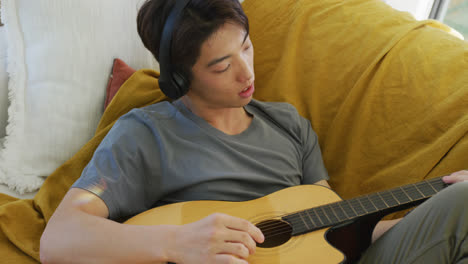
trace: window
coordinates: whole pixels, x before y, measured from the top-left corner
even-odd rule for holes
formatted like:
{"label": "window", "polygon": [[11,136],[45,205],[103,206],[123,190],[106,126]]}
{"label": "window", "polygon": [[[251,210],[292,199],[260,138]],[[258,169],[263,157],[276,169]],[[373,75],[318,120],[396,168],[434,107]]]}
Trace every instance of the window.
{"label": "window", "polygon": [[437,1],[438,3],[438,0],[382,0],[394,8],[398,10],[403,11],[410,12],[416,19],[421,20],[429,18],[432,8]]}
{"label": "window", "polygon": [[447,6],[445,14],[440,20],[442,21],[459,32],[464,36],[465,40],[468,40],[468,18],[467,20],[468,12],[468,0],[449,0]]}

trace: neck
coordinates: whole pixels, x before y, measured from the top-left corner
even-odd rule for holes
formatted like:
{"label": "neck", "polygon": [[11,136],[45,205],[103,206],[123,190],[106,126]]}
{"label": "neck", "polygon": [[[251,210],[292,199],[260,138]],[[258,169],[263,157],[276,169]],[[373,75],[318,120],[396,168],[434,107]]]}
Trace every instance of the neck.
{"label": "neck", "polygon": [[443,182],[441,177],[439,177],[412,184],[407,185],[376,193],[357,197],[352,199],[324,205],[298,212],[282,217],[284,221],[297,224],[293,226],[293,235],[297,235],[307,233],[319,229],[355,220],[357,218],[381,213],[385,215],[389,213],[408,208],[421,203],[438,192],[445,188],[447,184]]}
{"label": "neck", "polygon": [[248,128],[252,120],[252,116],[242,107],[216,107],[207,105],[197,101],[193,100],[187,95],[181,98],[182,101],[186,107],[188,109],[193,113],[198,116],[202,118],[212,126],[225,133],[229,135],[235,135],[241,133]]}

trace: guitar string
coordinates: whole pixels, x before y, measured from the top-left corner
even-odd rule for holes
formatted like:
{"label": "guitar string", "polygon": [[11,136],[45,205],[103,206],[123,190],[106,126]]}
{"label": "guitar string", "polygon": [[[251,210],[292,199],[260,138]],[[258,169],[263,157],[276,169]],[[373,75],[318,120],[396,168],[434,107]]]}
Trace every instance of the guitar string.
{"label": "guitar string", "polygon": [[[278,224],[276,227],[280,226],[284,226],[280,228],[273,228],[272,230],[273,225],[270,225],[270,229],[268,231],[264,230],[263,229],[263,234],[268,238],[284,234],[286,234],[290,235],[291,233],[291,228],[288,226],[286,226]],[[305,232],[306,234],[308,230],[312,231],[307,227],[303,221],[299,221],[299,225],[298,223],[294,224],[298,227],[295,229],[300,229],[304,231],[307,231]],[[318,229],[322,229],[334,225],[332,224],[326,224],[328,225],[318,226],[314,226]],[[353,218],[355,218],[359,217],[358,215]],[[352,218],[351,218],[347,220],[352,220]]]}
{"label": "guitar string", "polygon": [[[262,231],[266,238],[270,238],[276,236],[286,234],[290,235],[293,229],[289,226],[285,226],[284,224],[278,223],[276,224],[270,224],[268,230],[264,229],[264,227]],[[305,225],[304,221],[298,220],[298,223],[292,223],[292,225],[296,225],[298,230],[299,229],[305,231],[309,230],[311,229]],[[326,224],[319,226],[314,226],[314,228],[318,228],[316,230],[322,229],[334,225],[331,223],[327,224]],[[340,223],[345,222],[359,217],[361,215],[355,215],[357,216],[353,217],[347,219],[340,222],[337,223]]]}
{"label": "guitar string", "polygon": [[[282,229],[277,228],[285,225],[282,223],[277,222],[262,226],[263,232],[268,234],[269,237],[273,236],[286,233],[290,233],[291,228],[288,226]],[[294,223],[294,219],[295,218],[291,219],[291,224],[295,226],[300,227],[305,230],[309,230],[310,229],[303,220],[296,216],[295,219],[297,219],[296,223]],[[334,225],[333,221],[327,221],[326,224],[317,225],[310,222],[314,227],[319,229]],[[345,222],[369,213],[371,212],[367,212],[361,215],[357,214],[355,216],[349,217],[343,220],[335,218],[340,221],[334,224]],[[411,196],[415,194],[420,194],[421,192],[415,189],[407,192]],[[287,232],[283,232],[278,234],[268,232],[270,231],[281,231],[287,230]],[[338,209],[336,204],[332,207],[333,204],[327,204],[333,209]],[[318,214],[316,220],[321,219]],[[412,200],[414,201],[418,199],[417,198]],[[423,195],[420,199],[424,198]],[[293,213],[288,215],[295,214]],[[325,216],[327,216],[326,214],[325,212]],[[315,209],[317,208],[312,208]]]}
{"label": "guitar string", "polygon": [[[340,219],[340,217],[332,217],[330,218],[335,218],[341,222],[347,221],[352,219],[353,218],[367,214],[372,213],[374,213],[382,209],[378,209],[374,204],[375,203],[371,203],[374,208],[378,210],[377,211],[373,210],[366,210],[366,207],[356,199],[352,199],[350,200],[337,202],[339,203],[343,202],[347,202],[352,206],[356,206],[351,203],[353,202],[356,204],[360,204],[363,210],[360,211],[366,211],[362,214],[356,214],[350,218]],[[315,208],[310,208],[313,210],[322,207],[328,206],[333,209],[338,209],[343,211],[347,211],[343,209],[338,207],[337,203],[333,203],[331,204],[327,204],[319,206]],[[421,191],[417,190],[406,190],[409,195],[414,197],[415,194],[421,194]],[[399,203],[397,200],[399,196],[401,200],[401,198],[407,196],[403,194],[395,196],[396,199],[391,198],[396,202]],[[414,200],[425,198],[425,196],[421,196],[417,198],[410,198]],[[266,229],[267,228],[271,226],[273,226],[270,224],[268,225],[263,225],[262,227]],[[397,206],[400,204],[396,204],[394,205],[388,206],[388,208],[395,207],[393,206]],[[380,199],[385,203],[383,197],[385,197],[381,195]],[[321,219],[321,217],[320,216],[316,214],[317,218],[316,220]],[[304,210],[297,212],[299,213],[307,211],[308,210]],[[291,213],[286,215],[287,216],[293,215],[295,213]],[[328,216],[326,212],[324,212],[324,216]],[[387,196],[391,197],[389,193]],[[300,220],[297,216],[296,218],[300,221]],[[274,226],[278,226],[274,224],[272,225]],[[337,216],[336,213],[335,216]],[[363,198],[365,197],[360,197]],[[348,208],[351,209],[353,208]],[[349,209],[348,212],[350,211]]]}
{"label": "guitar string", "polygon": [[[343,211],[347,211],[343,209],[338,207],[339,202],[340,203],[346,202],[350,203],[353,202],[357,204],[358,203],[359,203],[358,199],[367,198],[376,194],[369,194],[371,195],[366,195],[354,198],[349,200],[339,201],[334,203],[321,205],[317,207],[309,209],[316,209],[321,207],[330,206],[334,206],[333,209],[339,209]],[[426,198],[428,195],[417,197],[419,198],[412,198],[407,195],[414,196],[414,194],[418,194],[418,196],[421,192],[417,190],[413,189],[411,190],[406,190],[407,194],[403,193],[399,195],[397,193],[395,197],[396,198],[408,197],[408,198],[412,199],[407,202],[410,202],[415,201],[418,199]],[[306,209],[278,216],[276,217],[279,218],[289,216],[309,210],[307,209]],[[375,209],[378,209],[375,211],[369,211],[365,209],[367,208],[362,207],[366,212],[363,214],[373,213],[378,212],[376,211],[383,210],[377,208],[373,202],[372,205]],[[344,219],[343,221],[347,221],[357,216],[362,216],[358,214],[356,215],[355,215],[350,218],[349,217]],[[425,182],[420,182],[422,183],[417,184],[421,185]],[[351,206],[349,209],[348,211],[352,210]],[[379,198],[383,201],[382,197]],[[398,204],[399,202],[394,199]],[[397,206],[401,204],[399,204],[394,205]],[[392,206],[387,207],[390,208],[394,206]],[[370,198],[369,201],[371,202]],[[267,221],[269,220],[264,220]],[[269,225],[264,225],[267,226]]]}
{"label": "guitar string", "polygon": [[[400,194],[400,198],[405,197],[410,198],[414,201],[420,199],[427,198],[426,195],[420,196],[424,192],[416,188],[419,187],[428,187],[427,183],[431,184],[436,182],[440,179],[436,178],[434,179],[428,180],[402,187],[408,187],[413,188],[405,191],[408,195],[404,194]],[[261,226],[264,234],[266,233],[269,237],[286,233],[290,233],[291,227],[287,226],[279,230],[278,227],[284,226],[284,223],[278,222],[274,222],[269,224]],[[300,215],[293,216],[295,214],[306,211],[307,210],[303,210],[295,213],[289,213],[282,216],[278,216],[279,218],[292,215],[291,225],[300,227],[306,230],[311,229],[307,227],[307,226],[304,220],[300,219]],[[368,198],[373,195],[377,195],[377,193],[374,194],[366,195],[352,199],[319,206],[315,208],[310,208],[315,210],[321,207],[328,206],[333,209],[339,209],[343,211],[347,211],[338,207],[338,203],[342,202],[346,202],[351,203],[351,201],[358,202],[357,198]],[[366,212],[364,214],[355,214],[357,213],[354,209],[355,216],[349,217],[342,220],[337,217],[331,217],[337,219],[339,223],[345,222],[353,219],[373,212],[367,212],[366,208],[362,207]],[[330,219],[324,210],[324,214],[328,219],[327,224],[316,225],[310,221],[310,224],[313,224],[314,228],[324,228],[333,224],[333,221],[329,221]],[[317,216],[316,220],[322,220],[320,216],[314,212]],[[415,194],[419,195],[419,198],[412,198]],[[287,230],[287,232],[273,233],[280,231],[284,231]],[[385,203],[381,194],[380,199]],[[372,202],[374,208],[379,209],[373,204]],[[394,197],[398,199],[398,195]],[[293,222],[295,218],[297,221]],[[395,189],[399,191],[399,188]],[[392,206],[387,207],[391,208]],[[374,211],[376,212],[380,210]]]}
{"label": "guitar string", "polygon": [[[345,222],[367,214],[368,212],[361,214],[355,214],[354,216],[343,219],[336,218],[330,221],[330,219],[326,221],[321,221],[325,223],[318,224],[312,223],[312,221],[308,222],[312,225],[312,229],[306,224],[304,220],[301,219],[297,216],[294,217],[289,221],[291,225],[295,226],[297,230],[298,229],[306,230],[315,229],[319,229]],[[269,236],[273,236],[272,232],[276,232],[280,230],[282,231],[284,230],[288,232],[291,230],[290,226],[283,226],[286,224],[279,222],[276,222],[265,225],[260,225],[257,227],[261,227],[263,233]],[[322,220],[323,216],[327,216],[325,213],[324,215],[315,217],[316,223],[319,219]],[[330,208],[335,209],[339,208],[335,206],[330,206]],[[282,229],[278,229],[279,226]]]}

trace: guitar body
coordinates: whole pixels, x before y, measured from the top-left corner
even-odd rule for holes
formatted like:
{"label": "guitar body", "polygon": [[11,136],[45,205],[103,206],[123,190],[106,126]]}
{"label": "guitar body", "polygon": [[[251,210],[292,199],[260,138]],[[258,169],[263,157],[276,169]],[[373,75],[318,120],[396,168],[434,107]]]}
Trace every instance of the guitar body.
{"label": "guitar body", "polygon": [[[258,199],[242,202],[208,201],[195,201],[172,204],[163,206],[146,211],[128,220],[124,224],[139,225],[160,225],[164,224],[175,225],[181,225],[197,221],[211,214],[219,212],[245,219],[255,224],[268,220],[274,219],[278,220],[281,216],[303,210],[308,208],[341,201],[340,197],[330,189],[319,185],[302,185],[294,187],[287,188]],[[326,235],[330,228],[326,228],[296,236],[292,236],[286,241],[280,245],[267,248],[257,247],[256,253],[247,258],[250,264],[276,264],[311,263],[341,263],[345,261],[345,255],[327,242]],[[344,244],[355,242],[345,240]]]}

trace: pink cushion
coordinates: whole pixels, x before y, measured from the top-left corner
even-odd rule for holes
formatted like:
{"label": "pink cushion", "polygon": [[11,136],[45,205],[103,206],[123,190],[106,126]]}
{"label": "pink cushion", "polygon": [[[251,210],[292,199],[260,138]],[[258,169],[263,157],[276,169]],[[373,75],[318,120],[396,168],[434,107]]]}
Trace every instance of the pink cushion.
{"label": "pink cushion", "polygon": [[116,58],[114,62],[111,75],[110,75],[107,87],[104,109],[106,109],[108,105],[119,89],[132,74],[136,72],[136,70],[127,65],[125,62],[120,59]]}

